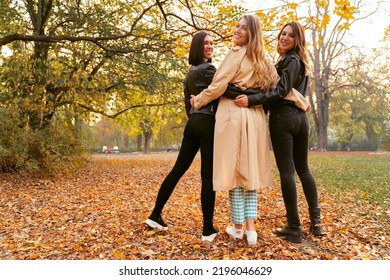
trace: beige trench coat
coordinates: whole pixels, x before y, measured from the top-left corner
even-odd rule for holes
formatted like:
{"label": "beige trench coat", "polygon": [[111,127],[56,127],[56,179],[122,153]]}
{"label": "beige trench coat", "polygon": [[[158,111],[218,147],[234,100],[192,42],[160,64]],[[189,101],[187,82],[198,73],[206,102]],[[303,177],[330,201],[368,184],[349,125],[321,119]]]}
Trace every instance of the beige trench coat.
{"label": "beige trench coat", "polygon": [[[230,190],[238,186],[248,190],[252,190],[271,186],[272,182],[270,158],[270,144],[267,124],[264,112],[261,106],[246,108],[235,106],[234,101],[221,96],[216,115],[216,120],[214,142],[213,181],[215,191],[221,191]],[[243,89],[257,86],[253,74],[253,65],[246,55],[246,47],[234,47],[227,55],[219,67],[210,86],[195,97],[195,108],[199,108],[222,95],[226,89],[228,84],[232,83]]]}

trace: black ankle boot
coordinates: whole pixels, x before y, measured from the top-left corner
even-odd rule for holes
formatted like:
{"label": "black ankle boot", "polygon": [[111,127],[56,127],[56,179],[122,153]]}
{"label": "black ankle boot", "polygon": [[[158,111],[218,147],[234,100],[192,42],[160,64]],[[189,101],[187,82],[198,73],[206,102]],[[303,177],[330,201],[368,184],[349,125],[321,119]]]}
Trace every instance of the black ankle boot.
{"label": "black ankle boot", "polygon": [[317,236],[321,236],[322,235],[322,231],[320,225],[320,208],[309,208],[310,222],[310,231],[313,235]]}
{"label": "black ankle boot", "polygon": [[276,229],[276,235],[283,237],[289,241],[295,243],[301,243],[302,241],[302,234],[301,227],[299,226],[295,226],[287,225],[282,228],[280,228]]}

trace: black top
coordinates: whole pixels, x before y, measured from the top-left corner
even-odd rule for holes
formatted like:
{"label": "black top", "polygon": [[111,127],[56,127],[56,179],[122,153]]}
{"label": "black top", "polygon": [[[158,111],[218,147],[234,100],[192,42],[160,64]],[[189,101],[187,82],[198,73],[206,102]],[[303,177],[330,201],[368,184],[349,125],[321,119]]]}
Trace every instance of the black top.
{"label": "black top", "polygon": [[219,99],[214,100],[210,102],[199,110],[196,111],[192,108],[190,103],[191,95],[197,95],[205,89],[210,85],[214,76],[216,69],[213,65],[208,62],[204,62],[196,66],[191,66],[188,72],[184,81],[184,85],[185,107],[188,118],[192,113],[203,113],[210,114],[214,115],[217,108],[218,103]]}
{"label": "black top", "polygon": [[271,109],[274,107],[278,107],[284,104],[289,103],[294,103],[291,101],[283,100],[294,87],[297,90],[304,96],[306,95],[306,89],[308,81],[308,77],[305,73],[305,67],[303,62],[299,58],[293,51],[288,51],[290,52],[285,53],[275,66],[280,79],[277,84],[275,89],[271,91],[258,94],[249,95],[248,98],[249,107],[257,105],[265,104],[269,105]]}

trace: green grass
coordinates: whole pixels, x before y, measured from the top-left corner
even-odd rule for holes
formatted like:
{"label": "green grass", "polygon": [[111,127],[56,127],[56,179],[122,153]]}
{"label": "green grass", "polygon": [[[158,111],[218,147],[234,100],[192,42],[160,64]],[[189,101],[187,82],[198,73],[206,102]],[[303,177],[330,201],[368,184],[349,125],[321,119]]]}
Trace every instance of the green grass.
{"label": "green grass", "polygon": [[344,153],[333,153],[314,153],[309,155],[309,162],[311,170],[314,176],[319,189],[323,189],[327,192],[343,198],[352,196],[353,199],[360,199],[368,201],[372,204],[376,204],[385,209],[390,209],[390,154],[384,154],[356,153],[352,154]]}

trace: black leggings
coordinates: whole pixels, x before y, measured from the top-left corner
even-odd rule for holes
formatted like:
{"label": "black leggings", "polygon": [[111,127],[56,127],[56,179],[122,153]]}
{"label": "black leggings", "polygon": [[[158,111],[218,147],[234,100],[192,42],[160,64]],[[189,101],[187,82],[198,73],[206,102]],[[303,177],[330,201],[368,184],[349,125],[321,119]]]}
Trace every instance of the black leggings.
{"label": "black leggings", "polygon": [[295,175],[296,171],[302,184],[303,189],[309,208],[314,208],[318,207],[318,196],[316,184],[309,168],[308,161],[309,121],[307,114],[295,107],[284,105],[271,111],[270,118],[270,134],[275,157],[280,176],[282,192],[287,214],[287,218],[289,222],[295,223],[299,221]]}
{"label": "black leggings", "polygon": [[213,147],[215,120],[214,116],[199,113],[190,115],[190,117],[185,128],[182,143],[178,157],[174,166],[161,185],[156,201],[154,211],[161,212],[176,186],[178,182],[191,165],[199,149],[201,154],[201,177],[202,181],[201,198],[201,202],[204,221],[211,222],[213,219],[215,200],[215,192],[213,189],[212,179],[213,161]]}

